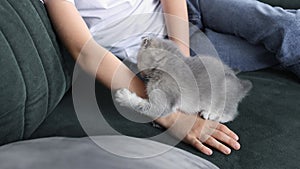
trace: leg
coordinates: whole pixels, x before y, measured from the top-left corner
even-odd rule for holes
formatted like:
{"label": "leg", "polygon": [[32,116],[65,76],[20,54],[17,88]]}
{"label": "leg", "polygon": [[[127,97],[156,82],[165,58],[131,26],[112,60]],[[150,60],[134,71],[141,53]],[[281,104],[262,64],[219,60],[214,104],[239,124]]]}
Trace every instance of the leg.
{"label": "leg", "polygon": [[202,18],[200,8],[200,2],[197,0],[187,0],[187,4],[188,14],[189,22],[191,23],[199,29],[200,29],[200,30],[204,28],[202,22]]}
{"label": "leg", "polygon": [[276,53],[278,59],[286,68],[299,62],[300,54],[300,11],[289,12],[279,7],[273,7],[255,0],[199,0],[201,8],[203,22],[205,26],[219,32],[235,35],[241,37],[254,44],[262,44],[269,50]]}
{"label": "leg", "polygon": [[265,68],[280,64],[276,58],[275,54],[265,49],[263,45],[257,45],[251,44],[243,39],[239,37],[233,35],[220,33],[213,31],[209,29],[205,29],[204,33],[195,26],[190,26],[190,40],[191,56],[198,55],[212,56],[219,57],[225,64],[234,69],[242,71],[251,71]]}

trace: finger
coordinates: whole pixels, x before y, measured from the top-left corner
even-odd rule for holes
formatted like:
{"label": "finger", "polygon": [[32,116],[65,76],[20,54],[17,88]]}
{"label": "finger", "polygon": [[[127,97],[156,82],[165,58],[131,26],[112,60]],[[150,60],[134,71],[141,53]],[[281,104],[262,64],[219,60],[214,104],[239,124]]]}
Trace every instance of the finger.
{"label": "finger", "polygon": [[205,145],[206,144],[220,151],[220,152],[224,152],[223,153],[228,155],[229,154],[231,153],[231,149],[226,146],[223,144],[219,142],[219,141],[212,137],[210,137],[205,141]]}
{"label": "finger", "polygon": [[213,153],[211,149],[202,144],[201,141],[196,138],[193,138],[193,141],[192,139],[190,144],[201,152],[207,155],[212,155],[212,153]]}
{"label": "finger", "polygon": [[226,126],[222,124],[219,124],[216,129],[221,131],[222,132],[226,134],[230,137],[237,141],[238,139],[239,141],[239,138],[237,134],[236,134]]}
{"label": "finger", "polygon": [[215,131],[211,136],[216,139],[228,145],[236,150],[239,150],[240,148],[240,144],[234,139],[229,136],[223,132],[219,130],[215,130]]}

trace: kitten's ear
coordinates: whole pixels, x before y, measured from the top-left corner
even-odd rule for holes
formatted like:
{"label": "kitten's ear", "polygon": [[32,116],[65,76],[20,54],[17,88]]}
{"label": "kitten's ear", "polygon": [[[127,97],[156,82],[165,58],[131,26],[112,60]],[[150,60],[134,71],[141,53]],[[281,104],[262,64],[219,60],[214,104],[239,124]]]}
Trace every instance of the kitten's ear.
{"label": "kitten's ear", "polygon": [[142,45],[141,46],[145,48],[149,47],[150,45],[150,38],[147,36],[143,37],[142,38]]}

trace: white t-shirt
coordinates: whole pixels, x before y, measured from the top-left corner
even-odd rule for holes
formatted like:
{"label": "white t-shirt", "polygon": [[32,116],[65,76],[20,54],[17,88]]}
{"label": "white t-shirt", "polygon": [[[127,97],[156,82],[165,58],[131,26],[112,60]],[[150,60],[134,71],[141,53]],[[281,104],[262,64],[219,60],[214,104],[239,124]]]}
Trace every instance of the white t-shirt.
{"label": "white t-shirt", "polygon": [[93,37],[98,43],[112,52],[122,59],[129,59],[130,62],[136,63],[136,57],[138,49],[139,49],[142,37],[147,36],[154,36],[162,38],[166,36],[166,29],[161,5],[159,0],[67,0],[74,4],[88,26]]}

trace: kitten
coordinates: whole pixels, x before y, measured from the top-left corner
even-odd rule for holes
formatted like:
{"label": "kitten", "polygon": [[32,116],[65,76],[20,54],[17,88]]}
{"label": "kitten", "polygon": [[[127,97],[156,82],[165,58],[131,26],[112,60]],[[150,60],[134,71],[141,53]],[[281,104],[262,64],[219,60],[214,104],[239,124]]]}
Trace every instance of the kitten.
{"label": "kitten", "polygon": [[173,112],[180,111],[189,114],[195,114],[199,113],[203,118],[218,121],[222,123],[232,121],[237,115],[238,103],[245,97],[252,87],[252,83],[247,80],[241,80],[237,78],[233,70],[214,57],[203,56],[195,57],[186,57],[181,53],[179,49],[172,41],[163,39],[153,38],[144,38],[137,57],[137,66],[143,77],[147,79],[146,87],[149,99],[144,99],[139,97],[134,93],[125,88],[117,90],[115,94],[116,100],[121,106],[125,106],[133,109],[145,115],[155,118],[168,115]]}

